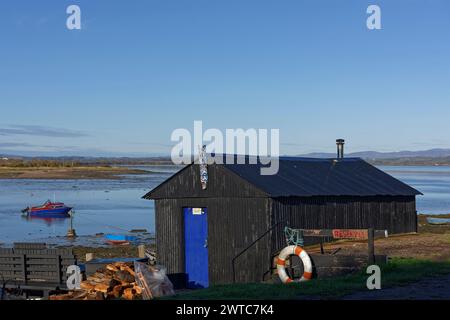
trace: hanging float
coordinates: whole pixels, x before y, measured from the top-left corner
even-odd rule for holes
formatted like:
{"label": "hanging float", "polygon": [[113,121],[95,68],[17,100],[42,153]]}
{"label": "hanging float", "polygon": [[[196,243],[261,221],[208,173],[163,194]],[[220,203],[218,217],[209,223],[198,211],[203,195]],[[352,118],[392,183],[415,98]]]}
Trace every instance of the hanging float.
{"label": "hanging float", "polygon": [[[306,251],[299,246],[291,245],[284,248],[280,253],[277,259],[277,271],[281,281],[284,283],[299,282],[307,281],[312,279],[312,263],[310,258]],[[292,255],[297,255],[301,260],[303,264],[304,268],[304,272],[301,278],[293,280],[293,279],[289,277],[286,271],[286,260]]]}

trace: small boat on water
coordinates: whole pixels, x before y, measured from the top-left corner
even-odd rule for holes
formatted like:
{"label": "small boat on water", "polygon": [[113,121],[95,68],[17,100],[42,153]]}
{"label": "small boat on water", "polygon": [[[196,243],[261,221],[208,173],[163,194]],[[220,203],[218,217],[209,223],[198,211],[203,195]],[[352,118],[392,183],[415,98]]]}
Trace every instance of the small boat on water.
{"label": "small boat on water", "polygon": [[67,206],[61,202],[52,202],[49,200],[44,203],[44,204],[40,206],[30,207],[25,208],[22,212],[27,214],[32,217],[53,218],[63,218],[70,217],[70,212],[73,208]]}
{"label": "small boat on water", "polygon": [[130,244],[130,242],[133,242],[137,241],[137,237],[135,236],[126,235],[120,234],[106,234],[105,237],[107,241],[109,244],[118,245],[123,245]]}

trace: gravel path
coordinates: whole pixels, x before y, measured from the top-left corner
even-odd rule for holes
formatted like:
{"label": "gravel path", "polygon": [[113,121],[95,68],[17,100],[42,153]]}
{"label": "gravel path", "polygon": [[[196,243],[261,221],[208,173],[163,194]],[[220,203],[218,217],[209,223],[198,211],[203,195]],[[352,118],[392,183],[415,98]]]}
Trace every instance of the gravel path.
{"label": "gravel path", "polygon": [[344,300],[395,300],[399,299],[416,300],[450,300],[450,275],[446,275],[448,276],[429,279],[425,279],[415,283],[403,286],[377,290],[367,291],[354,293],[343,297]]}

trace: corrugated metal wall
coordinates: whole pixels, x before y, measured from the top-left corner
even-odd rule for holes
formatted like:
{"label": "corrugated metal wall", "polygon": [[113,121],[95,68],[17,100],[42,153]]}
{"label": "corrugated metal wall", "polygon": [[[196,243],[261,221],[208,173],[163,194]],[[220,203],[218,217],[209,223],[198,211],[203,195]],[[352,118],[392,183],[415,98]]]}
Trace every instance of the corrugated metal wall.
{"label": "corrugated metal wall", "polygon": [[[289,226],[293,228],[316,229],[345,228],[373,228],[382,230],[387,229],[390,234],[413,232],[417,232],[417,222],[415,196],[393,197],[340,197],[280,198],[273,200],[272,218],[273,222],[285,220]],[[286,244],[284,233],[284,224],[272,231],[272,251],[275,252],[283,248]]]}
{"label": "corrugated metal wall", "polygon": [[[157,254],[159,262],[167,267],[169,273],[184,273],[184,227],[182,211],[182,207],[208,207],[209,280],[211,285],[229,283],[233,282],[232,265],[232,259],[240,252],[270,228],[270,198],[198,198],[196,199],[168,199],[156,200],[156,222]],[[267,235],[236,260],[236,281],[241,282],[258,282],[262,280],[263,274],[270,269],[270,255],[271,241],[270,234]]]}
{"label": "corrugated metal wall", "polygon": [[156,247],[158,263],[163,265],[167,268],[167,272],[173,274],[185,273],[184,264],[184,241],[183,218],[181,210],[177,210],[173,199],[155,200],[155,218],[156,240]]}

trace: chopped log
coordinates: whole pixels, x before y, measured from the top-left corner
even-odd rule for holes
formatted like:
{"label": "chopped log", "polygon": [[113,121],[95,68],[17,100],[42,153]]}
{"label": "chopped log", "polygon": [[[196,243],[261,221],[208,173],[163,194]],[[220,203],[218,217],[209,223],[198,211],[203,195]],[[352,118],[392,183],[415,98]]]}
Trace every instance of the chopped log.
{"label": "chopped log", "polygon": [[133,269],[134,271],[134,262],[125,262],[124,265]]}
{"label": "chopped log", "polygon": [[84,299],[89,300],[97,300],[97,296],[96,292],[90,292],[92,293],[88,293],[87,297]]}
{"label": "chopped log", "polygon": [[55,300],[59,301],[64,300],[71,300],[73,298],[73,294],[71,293],[66,293],[68,294],[54,295],[50,296],[49,299],[51,300]]}
{"label": "chopped log", "polygon": [[120,284],[123,288],[123,289],[132,288],[133,288],[133,285],[129,283],[125,282],[124,282]]}
{"label": "chopped log", "polygon": [[73,300],[81,300],[87,297],[88,293],[88,291],[84,290],[78,290],[80,291],[75,291],[73,295]]}
{"label": "chopped log", "polygon": [[105,300],[105,297],[103,293],[99,291],[98,290],[95,294],[95,300]]}
{"label": "chopped log", "polygon": [[116,272],[107,269],[103,271],[103,273],[105,276],[106,277],[112,277],[115,273]]}
{"label": "chopped log", "polygon": [[130,283],[135,281],[135,277],[126,271],[122,271],[122,270],[115,273],[114,278],[115,279],[122,282],[126,282]]}
{"label": "chopped log", "polygon": [[112,293],[115,298],[120,298],[122,296],[124,289],[124,287],[120,285],[117,285],[113,288]]}
{"label": "chopped log", "polygon": [[94,290],[98,292],[107,293],[109,290],[110,292],[111,287],[105,284],[101,283],[100,283],[96,285],[95,286]]}
{"label": "chopped log", "polygon": [[108,264],[106,267],[108,271],[109,270],[115,272],[119,271],[118,267],[116,267],[116,266],[112,264]]}
{"label": "chopped log", "polygon": [[105,279],[106,278],[101,278],[94,276],[88,276],[86,279],[86,281],[89,281],[91,283],[95,283],[95,284],[103,282]]}
{"label": "chopped log", "polygon": [[100,283],[103,284],[111,288],[112,288],[117,285],[121,283],[120,282],[114,279],[105,279]]}
{"label": "chopped log", "polygon": [[142,288],[140,286],[134,285],[133,288],[136,292],[137,294],[141,295],[142,293]]}
{"label": "chopped log", "polygon": [[91,276],[98,278],[103,279],[108,277],[108,275],[104,272],[96,272]]}
{"label": "chopped log", "polygon": [[136,298],[137,294],[136,290],[135,290],[132,288],[128,288],[126,289],[125,289],[123,293],[123,297],[128,300],[134,300]]}
{"label": "chopped log", "polygon": [[116,262],[108,265],[89,276],[88,276],[86,280],[82,281],[80,285],[81,289],[72,291],[68,293],[50,296],[50,300],[93,300],[116,299],[125,298],[123,299],[132,300],[141,297],[144,291],[138,284],[135,277],[134,264],[133,262]]}
{"label": "chopped log", "polygon": [[96,284],[94,284],[88,281],[82,281],[80,285],[80,287],[81,289],[90,290],[94,289]]}
{"label": "chopped log", "polygon": [[121,268],[122,271],[125,271],[132,275],[134,277],[135,277],[135,273],[133,269],[131,267],[127,266],[126,265],[123,269]]}

